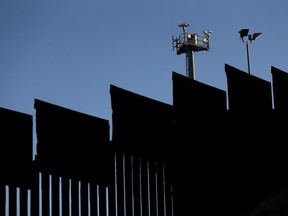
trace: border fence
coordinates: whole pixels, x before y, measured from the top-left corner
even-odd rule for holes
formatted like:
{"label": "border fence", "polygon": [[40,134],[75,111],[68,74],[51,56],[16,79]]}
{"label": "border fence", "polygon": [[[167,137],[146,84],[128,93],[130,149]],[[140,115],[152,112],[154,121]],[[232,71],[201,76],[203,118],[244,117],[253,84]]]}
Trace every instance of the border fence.
{"label": "border fence", "polygon": [[37,151],[34,161],[32,153],[33,116],[0,107],[1,125],[0,170],[0,215],[7,216],[155,216],[178,216],[199,215],[208,216],[249,215],[267,196],[286,187],[288,182],[285,172],[287,168],[286,145],[286,131],[288,107],[288,73],[275,67],[271,66],[272,83],[225,64],[225,70],[227,77],[227,92],[217,88],[172,72],[173,88],[173,104],[169,105],[118,87],[111,84],[110,89],[112,113],[112,139],[110,140],[110,126],[107,120],[81,113],[37,99],[33,102],[36,113]]}

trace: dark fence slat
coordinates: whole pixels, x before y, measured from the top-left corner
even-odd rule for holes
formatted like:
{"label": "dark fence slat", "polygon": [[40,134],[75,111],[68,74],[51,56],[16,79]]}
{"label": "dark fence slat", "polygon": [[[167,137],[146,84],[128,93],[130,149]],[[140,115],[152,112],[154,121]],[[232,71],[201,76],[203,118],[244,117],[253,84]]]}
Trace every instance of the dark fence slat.
{"label": "dark fence slat", "polygon": [[163,165],[163,181],[164,199],[164,211],[163,215],[166,216],[170,216],[174,215],[173,208],[173,203],[172,190],[173,186],[172,185],[169,181],[169,178],[167,178],[167,174],[166,167],[167,166]]}
{"label": "dark fence slat", "polygon": [[100,216],[106,216],[107,211],[106,207],[107,209],[106,196],[106,187],[104,186],[100,186],[99,189],[99,207]]}
{"label": "dark fence slat", "polygon": [[97,187],[97,183],[96,185],[93,181],[93,183],[90,183],[90,210],[91,216],[95,216],[99,215],[97,213],[98,209],[97,204],[98,200],[97,197],[98,191],[97,193],[98,188]]}
{"label": "dark fence slat", "polygon": [[156,181],[156,171],[155,162],[151,161],[149,163],[149,177],[150,187],[149,191],[150,209],[150,215],[153,216],[157,216],[158,209],[157,202],[158,191],[156,191],[157,182]]}
{"label": "dark fence slat", "polygon": [[90,210],[91,216],[98,216],[98,188],[96,183],[92,182],[91,184],[90,182]]}
{"label": "dark fence slat", "polygon": [[17,207],[16,203],[17,199],[17,188],[13,186],[9,186],[9,216],[16,216],[17,211]]}
{"label": "dark fence slat", "polygon": [[3,184],[2,183],[0,178],[0,215],[5,215],[5,210],[6,194],[6,188],[5,190],[6,186]]}
{"label": "dark fence slat", "polygon": [[133,156],[133,182],[134,200],[134,215],[140,215],[140,185],[140,173],[139,162],[139,158]]}
{"label": "dark fence slat", "polygon": [[28,192],[26,188],[22,188],[22,190],[20,187],[20,215],[23,216],[27,216],[27,210],[28,208],[27,209],[28,199]]}
{"label": "dark fence slat", "polygon": [[117,159],[116,161],[117,156],[115,152],[113,153],[115,154],[111,154],[112,164],[111,168],[113,169],[111,173],[112,177],[111,181],[108,185],[109,189],[108,193],[109,197],[109,215],[113,216],[116,215],[116,185],[115,187],[116,179],[116,167],[117,167],[116,163]]}
{"label": "dark fence slat", "polygon": [[39,175],[40,175],[39,173],[35,173],[33,176],[32,180],[31,191],[31,215],[34,216],[39,216]]}
{"label": "dark fence slat", "polygon": [[117,168],[116,166],[117,178],[117,186],[116,190],[117,196],[117,208],[118,216],[124,216],[125,207],[124,209],[125,203],[124,185],[123,176],[123,156],[124,158],[123,154],[117,154],[116,160]]}
{"label": "dark fence slat", "polygon": [[52,185],[51,189],[52,191],[52,215],[54,216],[58,216],[59,214],[59,191],[60,193],[59,186],[59,177],[57,176],[52,175],[51,177]]}
{"label": "dark fence slat", "polygon": [[70,184],[70,180],[66,177],[62,177],[61,180],[61,187],[62,185],[61,190],[62,192],[61,193],[62,203],[61,201],[62,205],[62,215],[65,216],[69,216],[69,201],[70,203],[69,195],[70,191],[69,190]]}
{"label": "dark fence slat", "polygon": [[41,175],[41,183],[42,199],[42,215],[45,216],[49,216],[50,214],[50,178],[49,174],[43,173]]}
{"label": "dark fence slat", "polygon": [[163,164],[161,163],[156,163],[155,166],[155,178],[156,182],[157,204],[158,208],[156,214],[157,216],[161,216],[164,215],[164,209],[165,205],[164,204],[165,200],[164,193],[164,186],[163,182],[164,178],[163,173]]}
{"label": "dark fence slat", "polygon": [[126,201],[126,216],[132,216],[132,210],[133,212],[132,206],[133,202],[132,191],[132,187],[131,170],[131,155],[127,154],[124,159],[125,161],[125,185],[126,193],[125,191]]}
{"label": "dark fence slat", "polygon": [[148,162],[145,160],[141,159],[141,193],[140,197],[141,201],[141,213],[144,215],[149,215],[149,196],[148,192],[149,188],[149,183],[148,179],[149,175],[148,174],[149,162]]}
{"label": "dark fence slat", "polygon": [[79,214],[79,181],[76,179],[72,179],[71,182],[71,193],[72,201],[71,199],[72,207],[71,205],[72,212],[72,216],[78,216]]}
{"label": "dark fence slat", "polygon": [[81,183],[81,192],[80,190],[81,198],[81,215],[88,215],[88,182],[84,180],[81,180],[80,185]]}

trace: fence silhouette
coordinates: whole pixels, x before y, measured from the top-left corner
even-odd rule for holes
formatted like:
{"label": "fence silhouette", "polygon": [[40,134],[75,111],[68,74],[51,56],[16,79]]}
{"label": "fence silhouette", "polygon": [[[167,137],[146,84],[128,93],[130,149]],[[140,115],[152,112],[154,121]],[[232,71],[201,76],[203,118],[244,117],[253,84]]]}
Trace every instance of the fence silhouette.
{"label": "fence silhouette", "polygon": [[107,120],[81,113],[36,99],[33,104],[36,111],[37,155],[32,161],[32,135],[33,119],[31,115],[0,108],[1,123],[0,180],[0,215],[65,216],[182,216],[189,215],[220,216],[233,215],[237,216],[248,214],[268,195],[287,186],[287,179],[286,175],[287,159],[285,151],[288,102],[288,73],[271,66],[272,83],[225,64],[225,70],[227,77],[227,92],[176,73],[172,71],[173,89],[173,104],[169,105],[126,90],[113,85],[110,86],[112,113],[112,137],[110,141],[110,126]]}

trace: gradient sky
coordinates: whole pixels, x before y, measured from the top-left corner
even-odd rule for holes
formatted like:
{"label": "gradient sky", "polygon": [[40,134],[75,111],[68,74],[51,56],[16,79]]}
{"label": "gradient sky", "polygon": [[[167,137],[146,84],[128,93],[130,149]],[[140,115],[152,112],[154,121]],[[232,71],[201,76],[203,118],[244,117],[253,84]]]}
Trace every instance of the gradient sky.
{"label": "gradient sky", "polygon": [[[110,85],[114,85],[147,97],[169,104],[173,104],[172,91],[172,70],[186,76],[185,55],[177,55],[172,48],[172,35],[179,36],[183,31],[177,25],[185,22],[190,24],[187,32],[203,35],[202,30],[213,30],[210,40],[210,51],[195,52],[195,62],[196,80],[226,91],[227,82],[223,65],[228,64],[241,70],[247,71],[246,47],[239,37],[239,30],[243,28],[251,29],[249,33],[262,32],[262,36],[250,45],[251,74],[271,82],[271,65],[288,72],[287,50],[288,46],[288,31],[287,27],[288,15],[288,0],[258,1],[210,0],[203,1],[181,0],[177,1],[165,0],[64,0],[0,0],[0,107],[5,108],[35,116],[34,102],[35,98],[73,110],[108,120],[112,128],[111,120],[112,114],[110,96]],[[34,143],[38,142],[34,136]]]}

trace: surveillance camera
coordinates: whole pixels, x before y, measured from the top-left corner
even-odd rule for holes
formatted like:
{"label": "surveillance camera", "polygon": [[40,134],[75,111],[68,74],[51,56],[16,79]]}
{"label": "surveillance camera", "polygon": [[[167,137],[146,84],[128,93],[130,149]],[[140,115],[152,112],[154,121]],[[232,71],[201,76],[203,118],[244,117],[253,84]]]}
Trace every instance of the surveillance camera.
{"label": "surveillance camera", "polygon": [[213,32],[210,30],[206,30],[208,31],[203,31],[204,34],[210,36]]}
{"label": "surveillance camera", "polygon": [[178,26],[184,28],[185,29],[189,26],[191,25],[187,23],[181,23],[183,24],[179,24]]}

